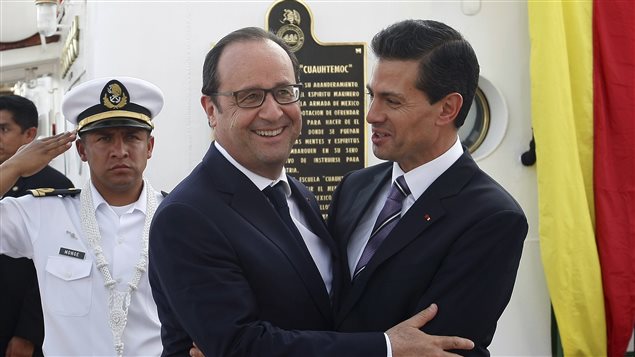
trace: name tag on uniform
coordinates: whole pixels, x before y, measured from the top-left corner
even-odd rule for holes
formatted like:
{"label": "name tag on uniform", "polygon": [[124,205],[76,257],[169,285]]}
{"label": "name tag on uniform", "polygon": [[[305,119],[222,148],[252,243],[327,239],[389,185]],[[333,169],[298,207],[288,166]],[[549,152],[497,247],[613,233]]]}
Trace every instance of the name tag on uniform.
{"label": "name tag on uniform", "polygon": [[86,253],[78,251],[62,247],[61,247],[59,251],[59,254],[62,255],[80,259],[84,259]]}

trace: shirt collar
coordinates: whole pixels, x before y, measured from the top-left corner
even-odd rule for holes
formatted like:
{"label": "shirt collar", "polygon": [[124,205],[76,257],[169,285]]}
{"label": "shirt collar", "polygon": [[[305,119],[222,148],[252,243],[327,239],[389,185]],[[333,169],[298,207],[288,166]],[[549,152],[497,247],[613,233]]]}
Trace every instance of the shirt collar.
{"label": "shirt collar", "polygon": [[291,193],[290,187],[286,173],[286,169],[283,167],[280,174],[278,178],[272,181],[271,179],[264,177],[253,172],[245,167],[239,163],[216,141],[214,141],[214,145],[219,151],[229,162],[246,176],[260,191],[264,190],[268,186],[272,186],[279,182],[279,181],[283,181],[286,195],[289,197]]}
{"label": "shirt collar", "polygon": [[444,153],[435,159],[420,166],[406,173],[403,172],[398,163],[394,162],[392,172],[392,183],[398,177],[403,175],[414,199],[417,200],[433,182],[451,166],[454,164],[463,153],[463,148],[458,135],[455,143]]}
{"label": "shirt collar", "polygon": [[[146,195],[146,185],[144,179],[142,190],[138,199],[131,208],[129,212],[133,212],[136,209],[140,211],[145,215],[147,207],[147,200],[145,199]],[[95,212],[101,205],[110,206],[103,197],[98,191],[91,180],[90,183],[90,187],[93,200],[94,208]]]}

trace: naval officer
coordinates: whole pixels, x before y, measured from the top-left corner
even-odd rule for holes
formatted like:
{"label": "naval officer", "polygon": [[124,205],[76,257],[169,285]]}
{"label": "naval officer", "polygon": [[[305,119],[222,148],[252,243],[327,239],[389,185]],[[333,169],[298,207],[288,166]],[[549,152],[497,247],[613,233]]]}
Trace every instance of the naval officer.
{"label": "naval officer", "polygon": [[[154,139],[151,133],[154,126],[152,119],[159,113],[163,105],[163,95],[159,88],[143,80],[126,77],[110,77],[88,81],[69,91],[64,97],[62,110],[66,119],[77,126],[76,148],[82,161],[86,161],[90,169],[90,179],[81,190],[50,191],[46,190],[34,191],[32,196],[0,200],[0,253],[15,257],[27,257],[33,259],[37,272],[43,304],[45,327],[44,354],[54,356],[157,356],[161,354],[160,325],[146,273],[149,225],[155,210],[162,197],[142,176],[153,150]],[[3,170],[4,180],[16,180],[28,170],[26,162],[20,169],[19,161],[12,170]]]}

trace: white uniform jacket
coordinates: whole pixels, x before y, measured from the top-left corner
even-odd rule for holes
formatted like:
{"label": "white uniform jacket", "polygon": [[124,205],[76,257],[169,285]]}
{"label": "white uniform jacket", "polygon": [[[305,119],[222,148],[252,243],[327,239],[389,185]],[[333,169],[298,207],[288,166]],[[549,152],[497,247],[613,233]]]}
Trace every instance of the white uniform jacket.
{"label": "white uniform jacket", "polygon": [[[80,218],[80,200],[77,194],[73,197],[34,197],[6,198],[0,201],[0,253],[15,257],[27,257],[33,259],[37,272],[43,307],[45,327],[45,336],[43,351],[45,356],[115,356],[112,333],[108,321],[108,290],[104,285],[104,278],[95,265],[95,258],[83,233]],[[146,208],[146,184],[138,201],[133,204],[119,209],[109,206],[91,184],[91,189],[95,211],[101,234],[101,244],[113,278],[118,282],[118,290],[125,291],[140,257]],[[160,334],[160,325],[146,272],[140,281],[138,290],[133,293],[128,314],[128,322],[123,335],[124,356],[160,356],[162,349]],[[162,198],[161,194],[155,192],[158,203]]]}

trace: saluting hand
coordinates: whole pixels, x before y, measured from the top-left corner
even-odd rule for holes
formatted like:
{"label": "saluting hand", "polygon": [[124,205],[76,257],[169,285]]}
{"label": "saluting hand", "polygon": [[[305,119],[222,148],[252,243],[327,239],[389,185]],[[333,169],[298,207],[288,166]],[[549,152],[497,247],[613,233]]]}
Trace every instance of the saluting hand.
{"label": "saluting hand", "polygon": [[21,177],[28,177],[40,171],[54,158],[69,149],[76,137],[76,133],[74,132],[67,132],[44,138],[35,140],[28,144],[24,145],[12,156],[0,165],[0,195],[6,193],[15,182]]}
{"label": "saluting hand", "polygon": [[50,161],[70,148],[76,137],[75,132],[66,132],[52,136],[35,140],[28,144],[22,146],[7,162],[15,160],[19,162],[20,172],[20,176],[25,177],[31,176],[45,167]]}

